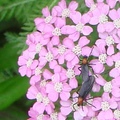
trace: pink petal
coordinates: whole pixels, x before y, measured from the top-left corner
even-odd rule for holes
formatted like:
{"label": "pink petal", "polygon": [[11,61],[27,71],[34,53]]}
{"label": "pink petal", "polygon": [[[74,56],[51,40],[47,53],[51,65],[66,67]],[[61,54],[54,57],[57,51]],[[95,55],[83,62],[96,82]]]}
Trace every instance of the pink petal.
{"label": "pink petal", "polygon": [[36,68],[38,64],[38,60],[34,60],[30,67],[31,69],[35,69]]}
{"label": "pink petal", "polygon": [[112,92],[113,96],[118,97],[120,97],[120,89],[116,87],[117,88],[113,88]]}
{"label": "pink petal", "polygon": [[48,104],[45,109],[48,114],[51,114],[53,111],[53,109],[51,105],[49,104]]}
{"label": "pink petal", "polygon": [[54,85],[50,83],[49,82],[46,86],[46,93],[53,93],[54,91]]}
{"label": "pink petal", "polygon": [[90,41],[87,37],[83,36],[79,39],[78,45],[79,44],[81,48],[89,43]]}
{"label": "pink petal", "polygon": [[113,20],[117,19],[118,17],[117,11],[114,9],[110,11],[109,14],[110,18]]}
{"label": "pink petal", "polygon": [[109,56],[108,55],[106,62],[108,66],[113,66],[114,62],[113,64],[113,59]]}
{"label": "pink petal", "polygon": [[58,17],[55,22],[54,25],[55,23],[55,27],[60,28],[66,24],[65,19],[66,18],[60,18]]}
{"label": "pink petal", "polygon": [[49,64],[49,67],[52,69],[54,69],[57,64],[57,61],[56,60],[52,60]]}
{"label": "pink petal", "polygon": [[100,111],[100,112],[97,117],[98,117],[98,120],[105,120],[105,118],[104,118],[106,114],[105,115],[105,111]]}
{"label": "pink petal", "polygon": [[58,60],[59,64],[63,64],[64,62],[64,56],[62,55],[60,56],[59,56]]}
{"label": "pink petal", "polygon": [[56,102],[58,99],[58,93],[54,91],[53,93],[53,91],[48,94],[48,98],[53,102]]}
{"label": "pink petal", "polygon": [[76,79],[70,79],[69,84],[71,87],[72,88],[76,88],[78,85],[78,83]]}
{"label": "pink petal", "polygon": [[104,85],[106,81],[105,80],[102,76],[98,75],[97,74],[96,83],[97,83],[102,86],[104,86]]}
{"label": "pink petal", "polygon": [[105,112],[105,119],[110,120],[114,119],[113,118],[113,113],[111,109],[110,109],[106,111]]}
{"label": "pink petal", "polygon": [[101,87],[100,85],[94,83],[94,85],[92,89],[93,92],[99,92]]}
{"label": "pink petal", "polygon": [[20,66],[25,65],[27,61],[24,57],[25,56],[20,56],[18,60],[18,65]]}
{"label": "pink petal", "polygon": [[71,53],[66,54],[65,59],[68,61],[70,61],[75,57],[74,53],[71,52]]}
{"label": "pink petal", "polygon": [[[64,39],[63,40],[63,45],[64,45],[68,48],[72,49],[74,47],[74,43],[73,40],[67,37]],[[69,43],[69,44],[68,45],[68,43]]]}
{"label": "pink petal", "polygon": [[63,83],[63,91],[67,91],[67,92],[71,91],[71,88],[67,83]]}
{"label": "pink petal", "polygon": [[36,82],[40,81],[41,76],[39,75],[36,76],[37,75],[32,76],[30,79],[30,83],[31,85],[35,85]]}
{"label": "pink petal", "polygon": [[85,0],[85,2],[86,6],[90,8],[91,6],[92,4],[93,6],[94,2],[93,0]]}
{"label": "pink petal", "polygon": [[86,46],[82,48],[82,56],[88,56],[89,57],[91,53],[91,49],[92,50],[90,47]]}
{"label": "pink petal", "polygon": [[81,13],[79,12],[74,11],[74,12],[70,14],[70,17],[75,24],[78,24],[81,20]]}
{"label": "pink petal", "polygon": [[66,101],[69,99],[70,95],[70,94],[71,93],[67,92],[64,91],[60,93],[60,96],[61,100]]}
{"label": "pink petal", "polygon": [[111,102],[110,100],[110,108],[115,109],[116,109],[118,105],[117,102],[116,102],[112,100]]}
{"label": "pink petal", "polygon": [[97,29],[97,31],[101,33],[105,32],[105,28],[104,24],[98,24]]}
{"label": "pink petal", "polygon": [[78,3],[75,1],[71,1],[69,4],[68,8],[73,11],[74,10],[76,10],[78,6]]}
{"label": "pink petal", "polygon": [[120,74],[116,68],[113,68],[109,73],[110,76],[115,78],[119,76]]}
{"label": "pink petal", "polygon": [[51,79],[52,75],[53,75],[49,70],[45,69],[43,73],[43,77],[46,79]]}
{"label": "pink petal", "polygon": [[63,68],[59,65],[56,65],[54,69],[55,74],[56,73],[60,73],[62,69]]}
{"label": "pink petal", "polygon": [[95,107],[93,107],[91,108],[95,111],[97,111],[101,109],[101,98],[95,98],[92,103]]}
{"label": "pink petal", "polygon": [[102,100],[105,101],[109,101],[110,99],[109,93],[104,92],[102,95]]}
{"label": "pink petal", "polygon": [[97,16],[95,17],[93,17],[91,18],[89,23],[92,25],[97,25],[99,22],[99,20]]}
{"label": "pink petal", "polygon": [[84,26],[83,30],[82,28],[82,33],[85,35],[89,35],[92,31],[93,33],[93,29],[89,26]]}
{"label": "pink petal", "polygon": [[18,70],[21,75],[21,76],[25,76],[26,75],[27,67],[25,66],[21,66],[21,68],[20,66]]}
{"label": "pink petal", "polygon": [[65,107],[69,107],[71,105],[71,101],[69,100],[67,101],[60,101],[60,104]]}
{"label": "pink petal", "polygon": [[41,23],[44,22],[44,18],[35,18],[34,21],[36,26],[37,26]]}
{"label": "pink petal", "polygon": [[69,35],[69,39],[70,38],[74,41],[78,41],[79,37],[80,37],[80,33],[79,32],[75,32],[75,33]]}
{"label": "pink petal", "polygon": [[104,26],[106,31],[106,32],[110,32],[114,29],[114,25],[113,22],[107,22],[107,24],[106,22]]}
{"label": "pink petal", "polygon": [[103,72],[105,68],[104,68],[103,64],[101,64],[97,59],[95,60],[96,59],[93,60],[89,63],[94,65],[91,65],[95,73],[99,73],[98,74]]}
{"label": "pink petal", "polygon": [[75,111],[74,114],[74,120],[83,120],[84,116],[81,115],[79,111]]}
{"label": "pink petal", "polygon": [[114,46],[112,45],[110,45],[107,50],[107,54],[110,55],[114,54]]}
{"label": "pink petal", "polygon": [[66,116],[67,115],[69,115],[72,111],[70,107],[61,107],[60,109],[62,114]]}
{"label": "pink petal", "polygon": [[42,14],[46,17],[50,15],[50,13],[48,7],[46,7],[42,9]]}
{"label": "pink petal", "polygon": [[[82,15],[82,20],[81,20],[83,24],[85,24],[89,22],[90,21],[90,17],[87,13]],[[86,18],[87,18],[87,19],[86,20]]]}
{"label": "pink petal", "polygon": [[110,7],[111,8],[112,8],[116,5],[116,1],[114,0],[106,0],[108,4]]}
{"label": "pink petal", "polygon": [[37,102],[33,105],[33,109],[39,113],[40,114],[42,114],[43,113],[45,109],[45,105],[43,103],[39,103]]}
{"label": "pink petal", "polygon": [[51,41],[53,45],[58,45],[60,41],[58,36],[53,36],[55,37],[52,37]]}
{"label": "pink petal", "polygon": [[71,34],[75,32],[76,30],[74,26],[74,28],[69,25],[65,25],[67,26],[63,26],[61,29],[61,33],[66,34]]}

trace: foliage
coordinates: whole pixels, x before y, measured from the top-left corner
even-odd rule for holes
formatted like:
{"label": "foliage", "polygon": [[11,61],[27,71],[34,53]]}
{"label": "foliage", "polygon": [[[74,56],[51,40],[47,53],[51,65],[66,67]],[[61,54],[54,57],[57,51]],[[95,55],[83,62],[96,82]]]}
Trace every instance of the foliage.
{"label": "foliage", "polygon": [[19,0],[21,1],[15,0],[0,0],[0,37],[1,35],[0,42],[0,62],[1,60],[0,69],[0,118],[6,120],[23,120],[27,119],[27,112],[30,106],[31,106],[31,102],[30,102],[26,99],[25,95],[27,91],[29,82],[24,76],[24,78],[20,77],[17,71],[18,71],[17,61],[20,54],[27,46],[25,46],[25,42],[27,34],[28,34],[35,30],[34,23],[34,18],[42,16],[41,15],[41,11],[43,7],[47,6],[51,8],[60,0]]}

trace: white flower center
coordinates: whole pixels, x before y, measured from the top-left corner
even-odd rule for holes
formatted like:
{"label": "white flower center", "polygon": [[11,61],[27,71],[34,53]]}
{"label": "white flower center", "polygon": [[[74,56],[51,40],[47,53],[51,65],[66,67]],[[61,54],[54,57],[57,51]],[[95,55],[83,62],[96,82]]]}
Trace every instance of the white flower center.
{"label": "white flower center", "polygon": [[26,64],[28,68],[29,67],[30,67],[33,61],[32,59],[29,59]]}
{"label": "white flower center", "polygon": [[105,111],[109,109],[110,107],[109,103],[106,101],[105,101],[101,103],[101,107],[103,111]]}
{"label": "white flower center", "polygon": [[76,111],[80,108],[77,104],[76,102],[73,102],[70,107],[72,110],[72,111]]}
{"label": "white flower center", "polygon": [[105,83],[103,88],[105,92],[109,92],[109,94],[112,90],[112,86],[111,82],[107,82]]}
{"label": "white flower center", "polygon": [[42,99],[43,97],[41,93],[38,93],[36,96],[37,102],[42,102]]}
{"label": "white flower center", "polygon": [[36,49],[36,53],[39,53],[41,51],[42,45],[43,44],[38,43],[35,48]]}
{"label": "white flower center", "polygon": [[46,105],[47,105],[51,102],[50,101],[48,97],[43,97],[43,98],[42,102]]}
{"label": "white flower center", "polygon": [[102,64],[106,63],[107,55],[105,54],[101,54],[99,57],[99,60]]}
{"label": "white flower center", "polygon": [[42,80],[40,83],[40,87],[45,87],[47,83],[46,80]]}
{"label": "white flower center", "polygon": [[113,22],[115,27],[118,29],[120,28],[120,19],[115,19],[117,20],[113,20],[115,21]]}
{"label": "white flower center", "polygon": [[63,87],[62,83],[57,82],[56,84],[55,82],[54,88],[56,92],[61,92]]}
{"label": "white flower center", "polygon": [[109,46],[113,44],[114,44],[114,40],[112,36],[107,36],[105,40],[108,47]]}
{"label": "white flower center", "polygon": [[96,9],[96,5],[94,4],[92,4],[90,8],[90,11],[94,11]]}
{"label": "white flower center", "polygon": [[81,53],[81,49],[79,45],[76,45],[72,50],[76,55],[80,55]]}
{"label": "white flower center", "polygon": [[68,78],[72,79],[73,77],[74,79],[75,75],[74,70],[70,69],[68,69],[66,74]]}
{"label": "white flower center", "polygon": [[61,29],[59,28],[55,28],[52,32],[52,34],[56,36],[60,36],[61,34]]}
{"label": "white flower center", "polygon": [[81,32],[84,26],[82,23],[80,23],[75,26],[76,30],[76,31]]}
{"label": "white flower center", "polygon": [[92,117],[91,120],[97,120],[97,118],[96,117]]}
{"label": "white flower center", "polygon": [[51,21],[52,17],[53,16],[49,16],[45,18],[45,23],[49,23]]}
{"label": "white flower center", "polygon": [[37,120],[43,120],[44,115],[42,114],[41,114],[37,116]]}
{"label": "white flower center", "polygon": [[52,61],[53,59],[54,58],[52,53],[50,52],[48,52],[45,57],[48,62]]}
{"label": "white flower center", "polygon": [[35,75],[40,75],[42,72],[40,68],[38,66],[35,70]]}
{"label": "white flower center", "polygon": [[63,53],[67,50],[66,49],[64,45],[60,45],[62,46],[59,46],[58,51],[58,53],[62,55],[63,54],[65,54]]}
{"label": "white flower center", "polygon": [[62,13],[62,17],[69,17],[70,13],[70,10],[67,8],[63,10]]}
{"label": "white flower center", "polygon": [[118,61],[116,61],[115,64],[115,68],[120,68],[120,60]]}
{"label": "white flower center", "polygon": [[116,120],[120,120],[120,109],[119,111],[118,109],[114,111],[114,116]]}
{"label": "white flower center", "polygon": [[104,23],[108,22],[108,17],[106,15],[102,14],[99,18],[99,23]]}
{"label": "white flower center", "polygon": [[51,114],[50,115],[51,120],[58,120],[58,114],[59,113],[55,112]]}

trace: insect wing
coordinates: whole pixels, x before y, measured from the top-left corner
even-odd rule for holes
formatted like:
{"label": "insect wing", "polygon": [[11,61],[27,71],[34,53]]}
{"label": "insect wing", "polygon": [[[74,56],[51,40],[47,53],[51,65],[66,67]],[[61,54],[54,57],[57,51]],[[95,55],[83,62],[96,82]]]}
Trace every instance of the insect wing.
{"label": "insect wing", "polygon": [[81,70],[82,78],[84,82],[88,80],[89,78],[89,68],[87,64],[86,65],[82,65],[81,68]]}
{"label": "insect wing", "polygon": [[83,83],[79,92],[79,97],[83,97],[81,98],[86,99],[87,95],[91,92],[95,79],[95,77],[93,76],[89,76],[89,79],[83,82]]}

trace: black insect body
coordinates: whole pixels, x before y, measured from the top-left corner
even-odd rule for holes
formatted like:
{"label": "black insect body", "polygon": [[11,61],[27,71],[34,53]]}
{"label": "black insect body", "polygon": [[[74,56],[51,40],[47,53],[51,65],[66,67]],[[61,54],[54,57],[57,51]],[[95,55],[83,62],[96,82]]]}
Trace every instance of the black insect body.
{"label": "black insect body", "polygon": [[83,107],[83,102],[85,101],[86,102],[92,106],[94,107],[96,107],[86,101],[89,99],[86,99],[88,95],[91,91],[94,84],[95,78],[94,76],[89,76],[87,80],[83,81],[82,85],[79,91],[78,92],[78,98],[77,96],[78,100],[74,105],[77,104],[78,106],[82,105]]}
{"label": "black insect body", "polygon": [[[94,84],[95,78],[94,76],[89,76],[89,79],[83,82],[81,88],[78,93],[78,100],[77,104],[78,106],[83,105],[83,101],[86,101],[87,103],[86,98],[91,91]],[[88,102],[88,104],[89,104],[89,103]]]}

